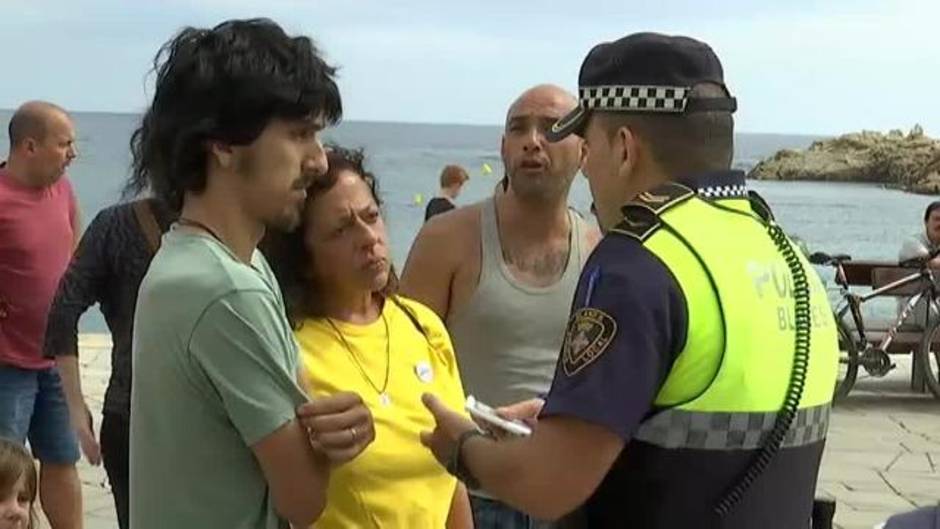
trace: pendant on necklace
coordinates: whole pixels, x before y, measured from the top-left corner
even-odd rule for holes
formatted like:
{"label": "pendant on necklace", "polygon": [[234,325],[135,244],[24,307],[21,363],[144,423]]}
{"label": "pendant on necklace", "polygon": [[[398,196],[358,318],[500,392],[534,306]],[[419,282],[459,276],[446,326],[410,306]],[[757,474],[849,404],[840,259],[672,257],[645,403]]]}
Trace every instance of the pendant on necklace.
{"label": "pendant on necklace", "polygon": [[388,394],[384,392],[383,392],[379,394],[379,403],[386,407],[391,405],[391,400]]}

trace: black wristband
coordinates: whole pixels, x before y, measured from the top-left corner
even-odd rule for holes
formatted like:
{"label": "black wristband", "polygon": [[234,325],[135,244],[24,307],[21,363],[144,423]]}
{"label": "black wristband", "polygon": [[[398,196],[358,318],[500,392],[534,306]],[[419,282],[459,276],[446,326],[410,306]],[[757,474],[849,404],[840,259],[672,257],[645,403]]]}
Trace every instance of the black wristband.
{"label": "black wristband", "polygon": [[450,463],[447,470],[459,480],[465,484],[468,489],[475,489],[479,488],[479,483],[464,463],[462,455],[463,446],[467,440],[475,436],[490,437],[487,433],[483,432],[478,429],[464,431],[457,439]]}

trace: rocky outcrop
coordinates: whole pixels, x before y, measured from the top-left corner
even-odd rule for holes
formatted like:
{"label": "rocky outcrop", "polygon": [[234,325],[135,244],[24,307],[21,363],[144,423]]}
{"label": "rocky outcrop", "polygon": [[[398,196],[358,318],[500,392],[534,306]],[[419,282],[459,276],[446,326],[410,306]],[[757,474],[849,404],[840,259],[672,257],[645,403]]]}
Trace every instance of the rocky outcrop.
{"label": "rocky outcrop", "polygon": [[940,157],[936,157],[931,162],[926,165],[920,178],[909,187],[911,191],[924,194],[940,194]]}
{"label": "rocky outcrop", "polygon": [[940,142],[925,135],[918,125],[908,133],[897,130],[886,133],[866,131],[814,142],[808,149],[800,151],[785,149],[758,163],[747,176],[761,180],[807,180],[822,181],[880,183],[914,192],[931,194],[940,193]]}

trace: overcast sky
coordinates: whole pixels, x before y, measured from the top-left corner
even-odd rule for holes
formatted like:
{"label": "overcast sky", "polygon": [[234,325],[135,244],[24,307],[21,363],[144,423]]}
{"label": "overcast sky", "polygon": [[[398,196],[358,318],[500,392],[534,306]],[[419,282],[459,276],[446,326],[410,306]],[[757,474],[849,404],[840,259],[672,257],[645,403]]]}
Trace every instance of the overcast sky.
{"label": "overcast sky", "polygon": [[724,64],[727,83],[739,100],[738,131],[831,134],[860,129],[908,129],[918,122],[932,135],[940,135],[940,105],[935,98],[940,84],[940,39],[936,39],[936,21],[940,19],[940,2],[922,0],[787,0],[701,2],[697,0],[548,1],[498,0],[433,1],[355,0],[226,0],[133,2],[126,0],[0,0],[0,42],[3,50],[0,83],[0,108],[11,108],[28,99],[47,98],[73,110],[138,112],[148,103],[148,71],[157,48],[183,25],[208,26],[233,17],[269,16],[291,32],[311,35],[339,70],[346,119],[446,123],[501,124],[508,103],[527,86],[549,81],[574,90],[582,58],[595,43],[638,31],[680,32],[712,44]]}

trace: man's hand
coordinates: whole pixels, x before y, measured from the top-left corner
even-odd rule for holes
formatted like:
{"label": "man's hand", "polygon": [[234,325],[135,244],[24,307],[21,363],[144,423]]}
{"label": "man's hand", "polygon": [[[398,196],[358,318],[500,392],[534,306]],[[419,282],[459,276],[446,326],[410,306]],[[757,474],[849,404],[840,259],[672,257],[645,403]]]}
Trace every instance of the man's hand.
{"label": "man's hand", "polygon": [[537,418],[545,403],[544,399],[534,398],[498,408],[496,410],[501,417],[512,420],[522,420],[532,428],[537,422]]}
{"label": "man's hand", "polygon": [[101,448],[94,431],[93,420],[91,413],[87,406],[83,406],[81,410],[71,412],[72,424],[78,438],[80,445],[82,451],[89,463],[94,466],[98,466],[101,462]]}
{"label": "man's hand", "polygon": [[306,428],[313,448],[325,456],[334,465],[340,465],[357,457],[375,438],[374,422],[371,413],[357,393],[347,392],[324,397],[319,397],[311,402],[301,405],[296,411],[302,425]]}
{"label": "man's hand", "polygon": [[453,456],[457,441],[461,434],[467,431],[478,429],[474,422],[447,408],[437,397],[427,393],[422,396],[422,402],[434,417],[436,426],[433,432],[422,432],[420,436],[422,444],[431,450],[437,460],[447,467]]}

